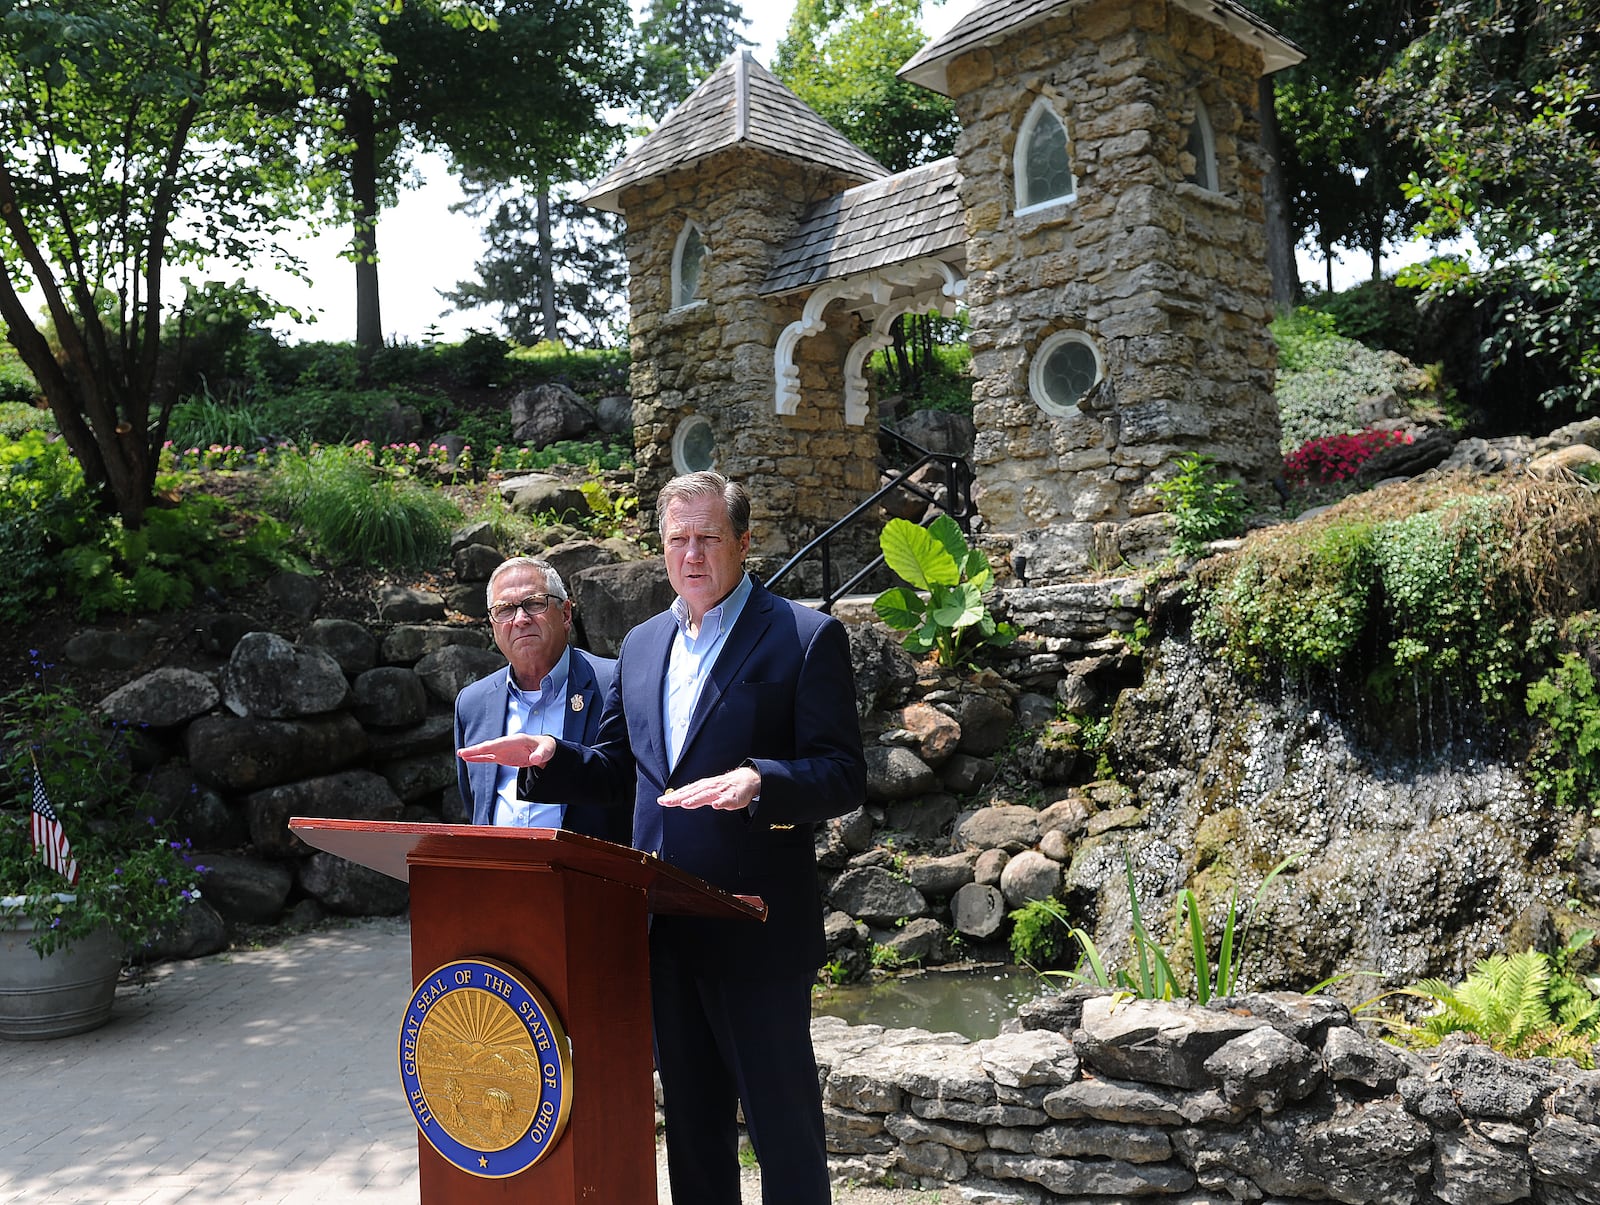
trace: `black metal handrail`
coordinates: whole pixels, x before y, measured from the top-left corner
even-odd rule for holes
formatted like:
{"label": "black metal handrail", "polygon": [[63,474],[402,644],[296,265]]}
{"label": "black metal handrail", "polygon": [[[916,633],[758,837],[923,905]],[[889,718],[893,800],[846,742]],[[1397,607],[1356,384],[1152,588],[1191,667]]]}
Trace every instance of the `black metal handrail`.
{"label": "black metal handrail", "polygon": [[[973,512],[971,489],[974,477],[970,464],[963,458],[951,453],[939,453],[923,448],[892,429],[880,428],[880,437],[888,436],[903,450],[916,457],[911,464],[799,550],[764,583],[770,589],[815,552],[820,557],[822,574],[821,610],[825,612],[885,563],[881,553],[835,589],[829,587],[833,575],[831,541],[834,536],[857,522],[891,492],[902,490],[922,499],[950,516],[967,532]],[[943,468],[947,485],[944,499],[910,480],[911,476],[926,464],[938,464]],[[924,526],[933,520],[931,516],[923,521]]]}

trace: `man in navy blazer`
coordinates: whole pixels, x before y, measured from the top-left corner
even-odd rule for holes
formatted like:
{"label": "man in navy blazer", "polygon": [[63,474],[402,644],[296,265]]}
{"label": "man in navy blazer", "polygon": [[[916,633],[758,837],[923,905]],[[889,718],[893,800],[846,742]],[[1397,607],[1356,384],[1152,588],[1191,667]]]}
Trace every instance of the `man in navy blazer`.
{"label": "man in navy blazer", "polygon": [[[588,742],[598,735],[601,706],[614,674],[615,661],[569,647],[572,607],[559,573],[545,561],[513,556],[496,567],[487,585],[490,623],[495,642],[509,665],[460,690],[455,703],[456,748],[517,732],[549,731],[573,741]],[[558,805],[518,797],[515,769],[487,763],[458,762],[458,785],[473,824],[563,828],[627,845],[631,829],[630,818],[623,809],[582,804]]]}
{"label": "man in navy blazer", "polygon": [[743,571],[749,544],[749,499],[742,487],[708,471],[676,478],[661,490],[657,510],[668,576],[678,597],[671,609],[636,626],[623,641],[598,736],[588,747],[547,737],[509,737],[461,752],[461,757],[529,766],[530,789],[551,798],[634,799],[633,845],[733,893],[760,895],[769,908],[766,923],[657,915],[650,932],[652,1002],[657,1066],[662,1081],[671,1195],[686,1205],[740,1205],[736,1113],[741,1104],[760,1168],[764,1205],[823,1205],[831,1199],[817,1074],[810,1038],[810,994],[823,954],[822,914],[813,847],[813,825],[861,806],[865,793],[865,767],[848,642],[838,621],[769,593]]}

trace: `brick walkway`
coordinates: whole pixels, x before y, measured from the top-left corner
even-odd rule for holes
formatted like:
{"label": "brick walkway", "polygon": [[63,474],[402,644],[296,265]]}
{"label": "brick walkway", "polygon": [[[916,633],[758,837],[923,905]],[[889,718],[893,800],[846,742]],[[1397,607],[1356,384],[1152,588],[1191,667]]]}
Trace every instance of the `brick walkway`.
{"label": "brick walkway", "polygon": [[[349,927],[296,937],[276,947],[159,965],[142,984],[119,988],[111,1023],[90,1033],[46,1042],[0,1042],[0,1095],[7,1119],[0,1129],[0,1202],[33,1205],[201,1205],[338,1205],[349,1202],[413,1205],[419,1200],[416,1125],[403,1097],[396,1065],[399,1021],[412,992],[408,924],[401,919],[354,921]],[[939,1201],[956,1195],[840,1186],[834,1201],[856,1205]],[[745,1200],[760,1201],[754,1175],[746,1177]],[[662,1205],[669,1205],[664,1167],[657,1161]]]}

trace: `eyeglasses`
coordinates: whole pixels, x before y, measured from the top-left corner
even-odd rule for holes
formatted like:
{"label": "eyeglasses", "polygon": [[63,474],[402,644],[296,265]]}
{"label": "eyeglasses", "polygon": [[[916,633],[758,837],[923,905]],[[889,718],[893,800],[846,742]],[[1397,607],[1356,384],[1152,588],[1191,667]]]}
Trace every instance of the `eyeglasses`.
{"label": "eyeglasses", "polygon": [[532,594],[516,602],[501,602],[491,605],[488,609],[488,615],[492,623],[503,624],[512,622],[519,610],[530,619],[544,613],[551,603],[561,601],[548,594]]}

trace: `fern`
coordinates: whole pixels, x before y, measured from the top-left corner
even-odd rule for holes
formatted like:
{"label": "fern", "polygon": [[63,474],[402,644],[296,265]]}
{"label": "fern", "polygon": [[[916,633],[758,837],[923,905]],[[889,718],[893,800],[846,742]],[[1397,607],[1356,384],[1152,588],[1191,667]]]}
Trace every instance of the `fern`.
{"label": "fern", "polygon": [[1540,951],[1530,950],[1511,955],[1495,954],[1477,963],[1472,974],[1455,987],[1438,978],[1422,980],[1398,993],[1430,1001],[1435,1009],[1414,1026],[1391,1016],[1383,1022],[1411,1046],[1434,1046],[1448,1034],[1462,1032],[1480,1037],[1494,1049],[1512,1057],[1570,1057],[1586,1068],[1594,1067],[1594,1045],[1600,1038],[1600,1001],[1586,991],[1567,991],[1573,981],[1564,976],[1554,976],[1551,958]]}

